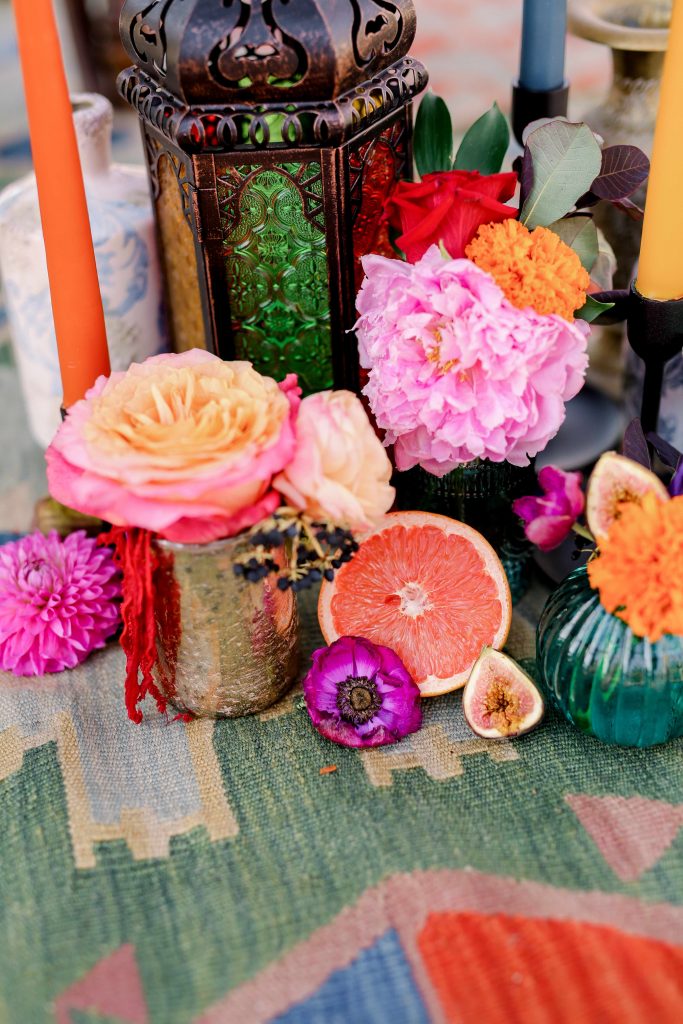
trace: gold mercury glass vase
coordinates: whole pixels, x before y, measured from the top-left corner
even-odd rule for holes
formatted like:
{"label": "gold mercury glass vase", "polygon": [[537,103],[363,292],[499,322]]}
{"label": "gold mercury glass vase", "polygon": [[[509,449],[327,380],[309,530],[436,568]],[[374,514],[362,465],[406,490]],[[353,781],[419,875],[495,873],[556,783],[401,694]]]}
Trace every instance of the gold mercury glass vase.
{"label": "gold mercury glass vase", "polygon": [[272,577],[253,584],[234,574],[233,567],[244,541],[239,536],[209,544],[190,545],[156,541],[159,566],[155,576],[155,605],[157,660],[154,676],[165,696],[179,710],[200,717],[240,717],[260,712],[278,701],[296,681],[299,665],[299,623],[295,597],[291,590],[280,591]]}

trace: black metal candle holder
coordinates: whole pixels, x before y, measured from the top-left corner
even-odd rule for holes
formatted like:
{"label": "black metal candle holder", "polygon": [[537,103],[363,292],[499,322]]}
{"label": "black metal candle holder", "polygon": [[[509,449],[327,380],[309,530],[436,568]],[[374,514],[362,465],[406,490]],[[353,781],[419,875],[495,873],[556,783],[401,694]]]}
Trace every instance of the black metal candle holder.
{"label": "black metal candle holder", "polygon": [[662,301],[648,298],[639,293],[633,283],[630,293],[627,322],[628,338],[632,348],[645,364],[641,420],[645,434],[657,431],[665,365],[683,350],[683,299]]}
{"label": "black metal candle holder", "polygon": [[549,90],[533,90],[526,87],[517,81],[513,84],[512,103],[512,120],[513,132],[519,144],[523,146],[523,135],[527,126],[537,120],[544,118],[562,117],[567,115],[568,108],[569,86],[567,82],[555,89]]}

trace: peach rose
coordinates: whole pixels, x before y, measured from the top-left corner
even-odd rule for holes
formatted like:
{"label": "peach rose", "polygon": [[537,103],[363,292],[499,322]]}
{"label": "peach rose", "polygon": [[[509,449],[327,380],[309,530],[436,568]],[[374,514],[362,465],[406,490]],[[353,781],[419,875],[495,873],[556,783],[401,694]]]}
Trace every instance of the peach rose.
{"label": "peach rose", "polygon": [[292,505],[316,518],[333,521],[355,530],[367,529],[390,508],[394,501],[395,491],[390,485],[392,467],[384,448],[374,432],[360,400],[348,391],[321,392],[303,399],[296,424],[296,451],[293,459],[275,480],[274,485]]}
{"label": "peach rose", "polygon": [[281,384],[258,374],[248,362],[226,362],[205,351],[196,349],[180,354],[160,355],[98,380],[83,400],[73,405],[47,452],[48,482],[52,496],[67,506],[111,523],[149,529],[174,542],[203,543],[237,534],[273,512],[280,502],[271,480],[291,460],[295,445],[294,422],[301,397],[294,375]]}

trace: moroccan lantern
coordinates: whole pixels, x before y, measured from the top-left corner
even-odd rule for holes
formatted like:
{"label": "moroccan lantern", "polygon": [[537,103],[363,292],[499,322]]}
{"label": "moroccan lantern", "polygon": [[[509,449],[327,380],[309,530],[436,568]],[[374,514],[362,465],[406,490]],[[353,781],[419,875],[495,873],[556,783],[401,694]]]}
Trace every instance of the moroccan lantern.
{"label": "moroccan lantern", "polygon": [[383,204],[398,180],[411,174],[412,99],[426,86],[427,76],[421,64],[406,56],[414,36],[416,21],[413,0],[125,0],[121,16],[121,39],[136,65],[119,75],[119,91],[140,115],[159,233],[175,348],[204,347],[226,358],[245,358],[277,378],[294,370],[307,392],[335,386],[358,389],[358,363],[353,328],[361,257],[369,252],[392,253],[381,218]]}

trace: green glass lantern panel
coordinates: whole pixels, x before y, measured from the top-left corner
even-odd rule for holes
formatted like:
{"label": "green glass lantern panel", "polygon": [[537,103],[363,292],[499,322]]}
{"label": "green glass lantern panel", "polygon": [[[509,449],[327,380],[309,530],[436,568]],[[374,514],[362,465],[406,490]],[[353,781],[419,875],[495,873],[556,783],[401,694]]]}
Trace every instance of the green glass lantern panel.
{"label": "green glass lantern panel", "polygon": [[229,292],[234,346],[237,357],[247,359],[260,371],[280,380],[289,372],[297,373],[305,394],[330,388],[333,384],[332,346],[327,246],[324,225],[322,171],[318,161],[266,167],[250,164],[227,167],[217,181]]}

